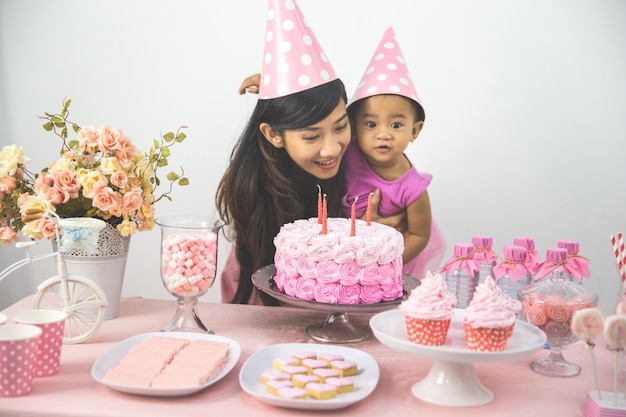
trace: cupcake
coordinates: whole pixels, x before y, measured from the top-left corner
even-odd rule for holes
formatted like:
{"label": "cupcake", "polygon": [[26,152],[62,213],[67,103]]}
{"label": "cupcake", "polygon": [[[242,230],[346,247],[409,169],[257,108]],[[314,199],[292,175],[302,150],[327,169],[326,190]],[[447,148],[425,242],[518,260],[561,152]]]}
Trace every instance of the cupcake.
{"label": "cupcake", "polygon": [[507,298],[503,297],[501,290],[496,286],[492,277],[488,277],[485,281],[477,286],[472,300],[463,313],[462,318],[466,345],[469,350],[476,351],[504,351],[508,340],[511,337],[516,319],[516,313],[511,309]]}
{"label": "cupcake", "polygon": [[445,342],[451,319],[454,315],[454,306],[456,302],[456,296],[448,291],[447,284],[441,275],[429,271],[418,287],[412,290],[408,298],[402,302],[399,308],[404,313],[408,340],[414,343],[424,345],[440,345]]}

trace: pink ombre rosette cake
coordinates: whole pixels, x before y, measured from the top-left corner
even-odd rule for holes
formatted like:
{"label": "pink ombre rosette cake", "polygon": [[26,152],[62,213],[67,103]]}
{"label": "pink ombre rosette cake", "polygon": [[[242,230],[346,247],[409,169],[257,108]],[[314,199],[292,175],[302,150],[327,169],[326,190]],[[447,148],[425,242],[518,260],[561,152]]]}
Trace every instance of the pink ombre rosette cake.
{"label": "pink ombre rosette cake", "polygon": [[513,333],[516,317],[516,313],[511,308],[510,297],[504,297],[502,292],[495,284],[493,278],[489,276],[485,281],[477,286],[472,300],[469,305],[464,311],[462,317],[464,328],[466,345],[469,350],[478,351],[503,351],[506,347],[507,342]]}
{"label": "pink ombre rosette cake", "polygon": [[[402,296],[402,255],[404,247],[403,235],[391,227],[373,222],[369,225],[364,221],[344,218],[327,218],[325,235],[321,233],[322,227],[317,218],[297,220],[284,225],[274,240],[276,249],[275,260],[276,274],[273,281],[279,290],[292,297],[324,303],[349,304],[373,304],[378,302],[395,300]],[[351,236],[352,225],[356,232]]]}
{"label": "pink ombre rosette cake", "polygon": [[451,319],[454,315],[454,306],[456,302],[456,296],[449,292],[444,278],[440,275],[429,271],[418,287],[414,288],[406,301],[402,302],[399,308],[404,314],[408,340],[414,343],[424,345],[441,345],[445,342]]}

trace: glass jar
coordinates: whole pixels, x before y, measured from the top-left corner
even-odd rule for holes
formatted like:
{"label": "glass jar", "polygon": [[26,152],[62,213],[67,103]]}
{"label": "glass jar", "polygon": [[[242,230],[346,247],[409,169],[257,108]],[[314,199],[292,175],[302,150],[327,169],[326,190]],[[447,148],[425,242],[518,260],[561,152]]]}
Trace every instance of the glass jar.
{"label": "glass jar", "polygon": [[548,277],[539,281],[519,291],[519,298],[522,302],[524,320],[538,327],[545,332],[550,349],[549,358],[539,359],[531,363],[531,369],[543,375],[558,377],[572,377],[580,374],[581,368],[577,364],[567,361],[563,356],[563,348],[577,340],[570,328],[571,319],[575,311],[586,308],[596,307],[598,303],[598,295],[582,286],[565,279],[563,271],[558,265],[554,265]]}
{"label": "glass jar", "polygon": [[161,276],[163,285],[168,292],[177,298],[177,310],[173,318],[163,331],[178,331],[208,333],[214,333],[207,328],[198,315],[196,310],[198,298],[205,294],[212,287],[216,275],[217,261],[218,237],[222,224],[204,216],[167,216],[156,219],[155,223],[161,227]]}

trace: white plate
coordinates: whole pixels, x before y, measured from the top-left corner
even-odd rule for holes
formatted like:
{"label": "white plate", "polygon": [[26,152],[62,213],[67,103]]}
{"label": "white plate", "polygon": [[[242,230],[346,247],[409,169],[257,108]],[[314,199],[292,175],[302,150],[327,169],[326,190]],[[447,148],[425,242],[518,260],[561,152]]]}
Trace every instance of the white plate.
{"label": "white plate", "polygon": [[403,312],[397,309],[377,314],[370,319],[370,326],[374,334],[382,343],[399,351],[403,351],[438,360],[449,361],[460,363],[478,363],[508,361],[524,358],[531,355],[542,347],[546,340],[545,333],[538,328],[524,321],[517,320],[515,325],[513,334],[507,343],[506,350],[498,352],[487,352],[473,351],[466,349],[462,319],[463,310],[455,308],[455,315],[451,322],[446,341],[443,345],[437,346],[418,345],[407,340],[405,322]]}
{"label": "white plate", "polygon": [[[130,394],[164,397],[182,396],[191,394],[200,391],[217,382],[229,373],[236,364],[241,354],[241,346],[235,341],[226,337],[196,333],[171,332],[156,332],[137,335],[124,340],[111,348],[97,359],[92,368],[92,377],[98,382],[118,391]],[[218,342],[225,342],[229,344],[228,354],[224,362],[217,372],[214,373],[211,378],[202,385],[177,388],[149,388],[109,383],[102,380],[107,371],[117,365],[133,346],[138,345],[141,341],[154,336],[181,338],[191,340],[202,340]]]}
{"label": "white plate", "polygon": [[[346,407],[367,397],[375,388],[378,382],[380,370],[377,363],[373,357],[367,353],[357,349],[337,346],[302,343],[269,345],[254,354],[245,362],[241,369],[239,377],[240,384],[243,390],[260,400],[271,405],[288,408],[310,410],[331,410]],[[290,399],[277,397],[267,392],[265,386],[260,380],[262,373],[272,369],[272,360],[278,357],[290,357],[293,353],[302,351],[313,352],[318,354],[330,353],[342,355],[347,360],[357,363],[359,370],[358,375],[349,377],[354,381],[354,392],[339,394],[334,398],[326,400],[307,399],[303,400]]]}

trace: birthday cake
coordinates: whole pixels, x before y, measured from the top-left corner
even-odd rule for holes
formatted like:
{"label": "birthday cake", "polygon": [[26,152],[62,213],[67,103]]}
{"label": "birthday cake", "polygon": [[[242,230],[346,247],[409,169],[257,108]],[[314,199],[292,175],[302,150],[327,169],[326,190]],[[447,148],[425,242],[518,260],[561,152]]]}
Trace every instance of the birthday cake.
{"label": "birthday cake", "polygon": [[373,304],[378,302],[395,300],[402,296],[402,257],[404,242],[402,234],[393,228],[378,223],[344,218],[326,218],[322,224],[318,218],[296,220],[284,225],[274,240],[276,249],[275,258],[276,274],[273,281],[279,290],[292,297],[324,303],[341,304]]}

